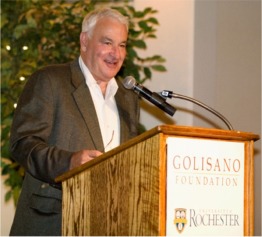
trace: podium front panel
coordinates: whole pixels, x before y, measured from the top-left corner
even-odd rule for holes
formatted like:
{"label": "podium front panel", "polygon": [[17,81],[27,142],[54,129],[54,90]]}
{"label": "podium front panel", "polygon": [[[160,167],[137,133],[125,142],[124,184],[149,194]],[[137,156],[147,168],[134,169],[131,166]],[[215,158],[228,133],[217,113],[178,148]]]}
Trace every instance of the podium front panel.
{"label": "podium front panel", "polygon": [[211,139],[203,139],[172,137],[167,138],[167,228],[166,235],[171,236],[177,235],[186,236],[193,236],[197,235],[206,236],[228,236],[233,235],[244,236],[244,181],[245,159],[245,142],[224,141]]}
{"label": "podium front panel", "polygon": [[[164,125],[155,128],[145,133],[75,169],[64,174],[55,180],[62,182],[63,194],[63,205],[62,234],[73,236],[105,236],[109,235],[142,236],[194,235],[224,235],[224,232],[220,232],[226,223],[233,226],[225,235],[241,235],[250,236],[254,234],[254,141],[259,139],[259,136],[249,133],[211,129],[171,126]],[[213,215],[209,220],[215,229],[205,228],[207,215]],[[169,144],[168,139],[180,140],[178,144]],[[208,187],[211,194],[207,199]],[[178,188],[179,181],[183,186]],[[196,183],[191,186],[191,181]],[[188,192],[190,186],[192,191]],[[226,204],[220,207],[221,203]]]}

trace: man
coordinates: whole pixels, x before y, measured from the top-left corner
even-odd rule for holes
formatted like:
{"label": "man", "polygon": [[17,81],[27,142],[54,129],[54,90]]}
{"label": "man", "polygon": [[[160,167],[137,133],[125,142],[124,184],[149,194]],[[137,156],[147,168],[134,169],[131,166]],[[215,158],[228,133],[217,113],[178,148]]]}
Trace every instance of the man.
{"label": "man", "polygon": [[117,82],[114,77],[122,66],[126,53],[126,45],[128,33],[128,20],[118,12],[111,9],[103,9],[89,13],[83,21],[80,39],[81,53],[78,59],[68,64],[48,66],[34,73],[26,85],[16,109],[11,132],[11,150],[13,158],[24,166],[26,173],[22,189],[10,235],[61,235],[61,198],[62,194],[61,185],[55,183],[55,178],[63,173],[95,158],[104,152],[117,146],[123,142],[137,135],[139,111],[138,97],[131,91],[125,90],[121,83]]}

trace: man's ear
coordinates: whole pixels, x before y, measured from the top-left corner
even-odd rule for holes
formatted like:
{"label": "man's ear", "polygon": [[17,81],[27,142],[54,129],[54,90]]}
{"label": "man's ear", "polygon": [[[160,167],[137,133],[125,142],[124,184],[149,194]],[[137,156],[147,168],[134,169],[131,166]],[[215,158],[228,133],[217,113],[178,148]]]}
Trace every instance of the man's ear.
{"label": "man's ear", "polygon": [[88,37],[86,32],[81,32],[80,35],[80,42],[81,50],[84,52],[86,52],[88,41]]}

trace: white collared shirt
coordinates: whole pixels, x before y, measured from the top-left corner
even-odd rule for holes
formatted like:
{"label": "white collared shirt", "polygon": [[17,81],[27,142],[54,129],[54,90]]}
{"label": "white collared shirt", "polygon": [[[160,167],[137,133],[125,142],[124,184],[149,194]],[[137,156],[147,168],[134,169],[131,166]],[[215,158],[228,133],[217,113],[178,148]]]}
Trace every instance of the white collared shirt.
{"label": "white collared shirt", "polygon": [[103,95],[101,89],[80,56],[79,61],[80,67],[85,77],[86,83],[89,88],[96,111],[99,122],[100,128],[102,135],[105,151],[108,151],[120,145],[120,123],[118,111],[114,96],[118,90],[118,86],[116,82],[115,78],[113,78],[109,81],[106,90],[105,98]]}

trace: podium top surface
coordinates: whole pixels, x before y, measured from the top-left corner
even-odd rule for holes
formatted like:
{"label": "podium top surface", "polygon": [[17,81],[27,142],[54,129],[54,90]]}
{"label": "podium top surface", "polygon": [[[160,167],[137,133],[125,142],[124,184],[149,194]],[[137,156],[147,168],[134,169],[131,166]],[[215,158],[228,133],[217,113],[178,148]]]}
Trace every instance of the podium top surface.
{"label": "podium top surface", "polygon": [[149,131],[161,133],[159,132],[169,135],[186,136],[193,137],[217,139],[230,140],[240,140],[244,141],[249,140],[253,140],[255,141],[260,139],[259,135],[250,132],[246,132],[234,130],[230,130],[214,129],[198,127],[179,126],[171,125],[161,125],[156,127]]}
{"label": "podium top surface", "polygon": [[255,141],[260,139],[259,135],[249,132],[245,132],[233,130],[233,131],[229,130],[213,129],[208,128],[192,127],[185,126],[165,125],[159,125],[128,141],[110,151],[109,151],[98,157],[82,165],[67,172],[56,178],[56,182],[61,182],[81,172],[86,169],[95,165],[116,154],[121,151],[126,149],[157,134],[161,133],[167,136],[192,137],[193,138],[214,139],[232,141]]}

